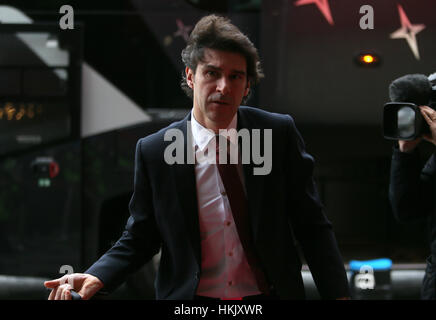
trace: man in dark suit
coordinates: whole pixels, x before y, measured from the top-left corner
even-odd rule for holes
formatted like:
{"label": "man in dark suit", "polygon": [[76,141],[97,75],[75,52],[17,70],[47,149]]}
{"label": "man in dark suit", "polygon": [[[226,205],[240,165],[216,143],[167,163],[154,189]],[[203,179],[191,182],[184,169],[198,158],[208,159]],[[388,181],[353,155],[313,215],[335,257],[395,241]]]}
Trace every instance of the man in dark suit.
{"label": "man in dark suit", "polygon": [[[193,99],[193,110],[184,119],[138,141],[136,150],[134,192],[129,206],[131,214],[123,234],[116,244],[83,274],[75,274],[47,282],[46,286],[53,289],[49,299],[70,299],[70,290],[74,287],[85,300],[104,287],[107,292],[116,287],[132,272],[149,260],[161,249],[161,259],[156,281],[156,299],[270,299],[304,299],[304,293],[300,259],[296,246],[296,240],[300,244],[321,296],[327,299],[348,298],[349,294],[348,282],[343,264],[330,223],[325,216],[313,179],[313,158],[306,153],[304,143],[290,116],[275,114],[240,105],[248,96],[251,88],[262,76],[257,51],[249,39],[225,18],[212,15],[200,20],[192,32],[187,46],[181,54],[186,67],[182,87]],[[237,156],[232,159],[232,151],[237,150]],[[238,132],[244,141],[238,143]],[[229,135],[220,141],[223,132]],[[231,159],[225,157],[229,150]],[[263,160],[259,155],[263,149]]]}
{"label": "man in dark suit", "polygon": [[422,137],[412,141],[398,141],[398,145],[394,147],[391,165],[389,196],[394,215],[399,222],[408,223],[415,221],[422,221],[427,220],[428,224],[430,247],[431,253],[428,257],[425,275],[421,289],[421,298],[425,300],[436,300],[436,199],[435,194],[436,190],[435,186],[436,172],[436,158],[434,153],[427,161],[424,167],[422,168],[418,150],[418,146],[423,139],[436,146],[436,111],[427,106],[420,106],[420,110],[430,129],[430,133],[426,134]]}

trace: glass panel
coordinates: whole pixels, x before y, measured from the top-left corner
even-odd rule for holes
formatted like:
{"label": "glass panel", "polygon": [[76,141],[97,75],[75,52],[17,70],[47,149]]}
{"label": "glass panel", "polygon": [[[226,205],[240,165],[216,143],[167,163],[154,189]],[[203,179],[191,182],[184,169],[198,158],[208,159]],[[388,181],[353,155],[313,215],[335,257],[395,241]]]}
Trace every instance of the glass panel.
{"label": "glass panel", "polygon": [[0,102],[0,154],[7,152],[21,149],[57,139],[69,137],[71,129],[71,119],[67,102],[66,101],[52,102],[44,102],[33,103],[17,102]]}
{"label": "glass panel", "polygon": [[[0,50],[0,66],[9,66],[13,65],[28,66],[46,66],[50,67],[59,66],[65,67],[68,66],[69,60],[69,51],[61,49],[61,45],[57,36],[46,33],[19,32],[15,34],[2,34],[0,37],[0,48],[8,48],[8,50]],[[15,54],[10,54],[12,52]]]}
{"label": "glass panel", "polygon": [[2,32],[0,36],[0,155],[70,137],[72,130],[71,97],[69,93],[70,74],[68,70],[70,61],[70,52],[66,49],[71,47],[66,41],[55,33],[37,31],[33,32],[29,31],[20,32],[18,28],[16,33]]}
{"label": "glass panel", "polygon": [[18,70],[10,69],[12,70],[4,69],[0,71],[0,95],[18,95],[20,92],[20,71]]}
{"label": "glass panel", "polygon": [[16,36],[28,46],[47,66],[67,66],[69,61],[69,52],[60,48],[60,43],[58,37],[54,35],[46,33],[17,33]]}
{"label": "glass panel", "polygon": [[60,69],[32,69],[24,71],[23,76],[23,93],[26,95],[34,95],[38,96],[43,95],[50,96],[54,96],[65,95],[67,88],[67,81],[68,74],[66,70]]}

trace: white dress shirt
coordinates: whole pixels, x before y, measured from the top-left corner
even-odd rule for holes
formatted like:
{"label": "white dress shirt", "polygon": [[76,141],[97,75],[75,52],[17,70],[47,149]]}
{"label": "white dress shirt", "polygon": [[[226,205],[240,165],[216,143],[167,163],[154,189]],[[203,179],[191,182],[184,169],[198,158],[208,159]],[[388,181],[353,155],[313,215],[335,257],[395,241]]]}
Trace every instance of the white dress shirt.
{"label": "white dress shirt", "polygon": [[[246,259],[233,218],[231,208],[217,166],[209,161],[203,156],[207,150],[213,150],[213,156],[208,159],[215,159],[215,133],[205,128],[196,121],[192,111],[191,116],[192,141],[197,159],[195,166],[196,184],[199,214],[199,220],[201,244],[201,275],[196,295],[219,298],[234,298],[260,294],[255,277]],[[237,117],[236,113],[228,128],[236,131]],[[230,142],[237,145],[237,136],[230,136]],[[242,176],[242,166],[238,165],[241,178]]]}

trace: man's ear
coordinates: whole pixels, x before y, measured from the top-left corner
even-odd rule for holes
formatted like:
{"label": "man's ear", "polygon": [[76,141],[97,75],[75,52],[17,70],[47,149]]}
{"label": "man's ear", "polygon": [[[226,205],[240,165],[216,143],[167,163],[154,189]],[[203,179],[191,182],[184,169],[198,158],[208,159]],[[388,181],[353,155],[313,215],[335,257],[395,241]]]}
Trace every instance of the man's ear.
{"label": "man's ear", "polygon": [[244,93],[244,97],[248,96],[248,95],[250,91],[250,81],[247,81],[247,85],[245,90]]}
{"label": "man's ear", "polygon": [[193,89],[194,81],[194,73],[192,69],[188,67],[185,68],[186,79],[188,86],[192,89]]}

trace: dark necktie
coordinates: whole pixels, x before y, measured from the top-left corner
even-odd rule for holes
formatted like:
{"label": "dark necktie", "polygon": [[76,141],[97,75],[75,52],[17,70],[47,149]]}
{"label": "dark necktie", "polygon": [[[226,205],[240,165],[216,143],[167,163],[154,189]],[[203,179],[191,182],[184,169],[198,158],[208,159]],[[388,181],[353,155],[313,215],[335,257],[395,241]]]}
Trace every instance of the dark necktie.
{"label": "dark necktie", "polygon": [[[216,161],[218,168],[229,202],[240,240],[248,262],[256,278],[259,289],[263,294],[269,294],[268,284],[260,265],[258,257],[254,249],[250,226],[250,222],[248,210],[248,203],[238,171],[238,164],[231,164],[229,155],[230,149],[230,144],[229,140],[222,136],[216,135]],[[219,160],[219,142],[221,139],[223,144],[227,144],[227,155],[225,164],[221,164]]]}

